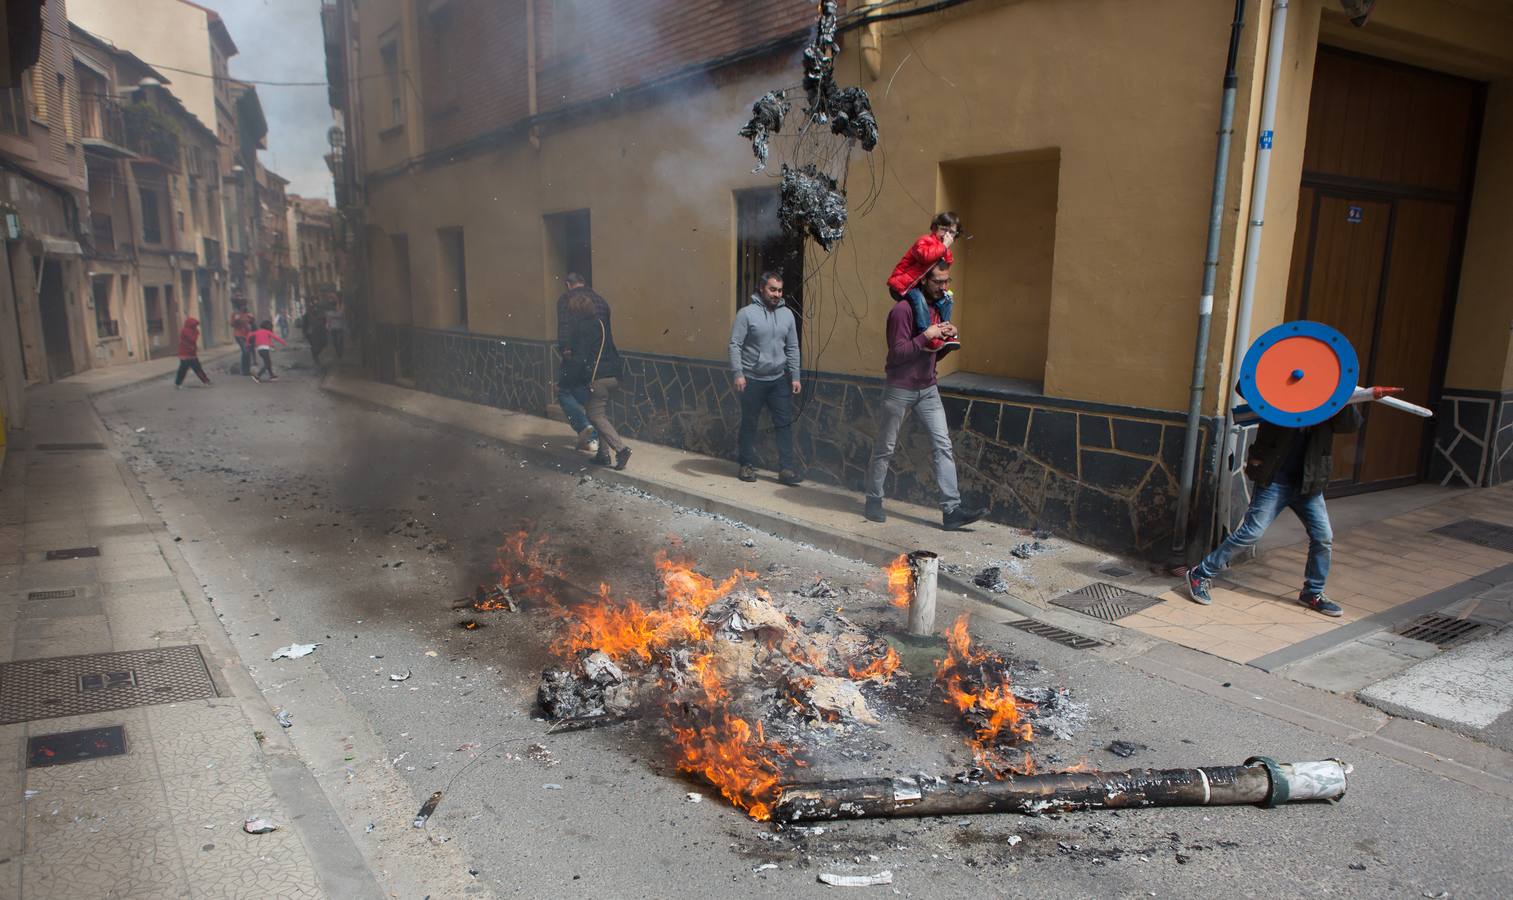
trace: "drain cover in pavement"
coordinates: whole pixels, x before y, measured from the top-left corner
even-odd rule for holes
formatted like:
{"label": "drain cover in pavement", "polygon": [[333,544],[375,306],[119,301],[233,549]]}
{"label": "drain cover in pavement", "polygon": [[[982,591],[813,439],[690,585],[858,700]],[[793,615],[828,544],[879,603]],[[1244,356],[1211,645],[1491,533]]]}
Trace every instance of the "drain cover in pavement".
{"label": "drain cover in pavement", "polygon": [[215,697],[217,693],[199,649],[191,645],[148,650],[27,660],[0,664],[0,724]]}
{"label": "drain cover in pavement", "polygon": [[1467,519],[1445,525],[1430,532],[1513,554],[1513,527],[1477,519]]}
{"label": "drain cover in pavement", "polygon": [[1487,623],[1437,614],[1429,614],[1412,620],[1394,629],[1392,633],[1430,643],[1442,648],[1446,648],[1463,642],[1491,628]]}
{"label": "drain cover in pavement", "polygon": [[50,550],[46,552],[45,559],[49,561],[99,557],[100,551],[97,546],[76,548]]}
{"label": "drain cover in pavement", "polygon": [[1021,619],[1005,623],[1010,626],[1047,639],[1075,649],[1088,649],[1101,645],[1100,641],[1077,634],[1049,624],[1030,619]]}
{"label": "drain cover in pavement", "polygon": [[1158,599],[1133,592],[1113,584],[1101,582],[1094,582],[1079,590],[1054,599],[1050,603],[1105,621],[1113,621],[1163,602]]}
{"label": "drain cover in pavement", "polygon": [[102,443],[79,443],[44,443],[35,445],[35,449],[41,451],[68,451],[91,450],[104,450],[106,446]]}
{"label": "drain cover in pavement", "polygon": [[59,589],[57,590],[46,590],[29,592],[27,597],[28,601],[35,601],[73,598],[77,596],[77,589]]}
{"label": "drain cover in pavement", "polygon": [[39,768],[110,756],[124,755],[127,751],[124,727],[118,725],[70,732],[33,736],[28,740],[27,768]]}

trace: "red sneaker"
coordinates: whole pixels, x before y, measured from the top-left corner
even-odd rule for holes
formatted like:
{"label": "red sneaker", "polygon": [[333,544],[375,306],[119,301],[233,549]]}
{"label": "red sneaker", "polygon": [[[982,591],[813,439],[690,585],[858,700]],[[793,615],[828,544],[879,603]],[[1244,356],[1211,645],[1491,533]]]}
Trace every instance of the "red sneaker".
{"label": "red sneaker", "polygon": [[926,342],[924,349],[929,352],[937,352],[945,346],[945,341],[939,338],[935,338]]}

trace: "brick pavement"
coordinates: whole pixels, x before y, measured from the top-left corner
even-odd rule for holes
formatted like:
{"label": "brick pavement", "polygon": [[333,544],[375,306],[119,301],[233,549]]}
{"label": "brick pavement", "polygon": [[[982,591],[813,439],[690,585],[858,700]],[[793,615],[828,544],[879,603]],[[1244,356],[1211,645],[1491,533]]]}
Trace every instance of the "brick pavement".
{"label": "brick pavement", "polygon": [[[210,608],[185,570],[148,500],[112,450],[43,451],[36,444],[59,442],[107,442],[89,401],[90,393],[151,378],[170,379],[176,359],[102,372],[29,391],[32,427],[11,447],[0,478],[0,662],[180,646],[199,647],[218,697],[24,721],[0,726],[0,897],[167,896],[313,897],[323,895],[294,814],[277,796],[264,752],[272,716],[252,719],[262,700],[244,705],[225,672],[242,664],[227,648],[212,614],[208,630],[190,604]],[[125,726],[126,754],[37,768],[26,768],[29,737],[114,725]],[[266,815],[283,826],[270,834],[250,835],[241,828],[246,816]],[[98,546],[97,558],[46,560],[48,550]],[[0,672],[0,712],[12,708],[19,683],[13,671],[9,684]],[[28,599],[31,591],[75,590],[72,599]]]}

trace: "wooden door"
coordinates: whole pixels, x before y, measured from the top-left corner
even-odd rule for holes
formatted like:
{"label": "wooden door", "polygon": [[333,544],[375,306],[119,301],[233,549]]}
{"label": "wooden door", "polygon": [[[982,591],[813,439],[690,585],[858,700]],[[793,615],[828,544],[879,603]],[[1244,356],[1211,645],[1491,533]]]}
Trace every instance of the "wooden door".
{"label": "wooden door", "polygon": [[[1459,262],[1481,104],[1481,85],[1462,79],[1323,47],[1316,65],[1287,307],[1288,319],[1309,319],[1335,326],[1353,343],[1361,362],[1361,383],[1402,387],[1404,400],[1434,408],[1441,386],[1451,304]],[[1335,439],[1334,492],[1394,486],[1419,480],[1433,431],[1424,419],[1368,403],[1362,433]]]}

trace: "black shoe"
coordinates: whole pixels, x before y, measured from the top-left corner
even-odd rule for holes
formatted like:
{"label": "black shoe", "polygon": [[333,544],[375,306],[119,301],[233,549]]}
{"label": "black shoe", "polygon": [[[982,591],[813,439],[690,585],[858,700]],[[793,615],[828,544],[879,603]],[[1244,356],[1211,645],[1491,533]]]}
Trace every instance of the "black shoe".
{"label": "black shoe", "polygon": [[599,451],[592,460],[595,464],[603,466],[611,466],[614,461],[611,455],[611,452],[607,444],[601,443]]}
{"label": "black shoe", "polygon": [[631,448],[627,446],[616,452],[616,458],[614,466],[615,470],[625,470],[632,453]]}
{"label": "black shoe", "polygon": [[791,470],[782,470],[779,474],[778,479],[779,483],[788,486],[795,486],[799,485],[803,482],[803,478],[795,472]]}
{"label": "black shoe", "polygon": [[957,339],[945,339],[939,351],[943,354],[955,351],[961,349],[961,342]]}
{"label": "black shoe", "polygon": [[742,465],[739,470],[738,477],[742,482],[753,482],[757,481],[756,467],[748,465]]}
{"label": "black shoe", "polygon": [[948,531],[959,529],[978,520],[985,514],[985,510],[978,508],[974,509],[963,506],[959,506],[954,509],[943,514],[943,529]]}
{"label": "black shoe", "polygon": [[883,502],[881,498],[872,498],[868,497],[866,501],[864,513],[865,518],[873,522],[882,523],[886,521],[886,515],[883,508]]}

